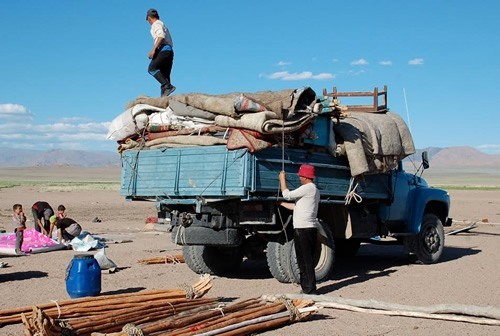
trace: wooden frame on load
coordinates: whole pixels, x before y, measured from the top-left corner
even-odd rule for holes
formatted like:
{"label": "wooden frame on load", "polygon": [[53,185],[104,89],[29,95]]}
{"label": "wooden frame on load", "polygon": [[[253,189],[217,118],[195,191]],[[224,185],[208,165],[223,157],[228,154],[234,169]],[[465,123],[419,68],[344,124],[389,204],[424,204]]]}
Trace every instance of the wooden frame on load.
{"label": "wooden frame on load", "polygon": [[[382,113],[388,111],[387,104],[387,87],[385,84],[381,92],[376,86],[372,92],[361,92],[357,91],[349,92],[338,92],[336,87],[333,87],[332,92],[328,93],[326,89],[323,89],[323,96],[328,97],[332,97],[333,99],[337,99],[340,97],[373,97],[373,105],[345,105],[347,109],[346,111],[357,112],[365,112]],[[381,96],[380,101],[379,105],[379,97]]]}

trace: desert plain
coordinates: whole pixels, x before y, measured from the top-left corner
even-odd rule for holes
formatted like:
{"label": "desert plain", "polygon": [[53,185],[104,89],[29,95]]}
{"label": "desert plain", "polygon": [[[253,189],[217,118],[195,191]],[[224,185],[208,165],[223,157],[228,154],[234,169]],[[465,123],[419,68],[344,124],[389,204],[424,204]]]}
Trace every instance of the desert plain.
{"label": "desert plain", "polygon": [[[484,187],[477,188],[450,188],[452,203],[450,215],[456,223],[447,232],[473,222],[480,222],[472,231],[446,236],[444,253],[439,263],[432,265],[423,265],[410,262],[400,246],[363,245],[356,257],[337,260],[335,270],[329,280],[318,284],[319,294],[354,299],[379,301],[417,306],[458,303],[463,305],[500,307],[500,187]],[[12,232],[10,215],[14,203],[22,203],[29,220],[28,227],[34,227],[29,208],[38,200],[46,200],[54,207],[62,203],[66,206],[68,216],[78,221],[84,229],[95,235],[106,235],[121,238],[128,242],[108,244],[106,255],[118,265],[119,271],[102,275],[102,294],[132,292],[144,289],[178,288],[182,284],[194,284],[198,278],[184,263],[170,264],[140,265],[138,259],[181,254],[181,247],[172,243],[168,232],[145,230],[146,217],[156,216],[155,202],[128,202],[119,194],[119,169],[86,169],[57,167],[53,168],[0,169],[0,226]],[[377,315],[324,308],[307,320],[263,333],[271,335],[500,335],[500,327],[429,319]],[[24,256],[0,256],[0,261],[8,264],[0,270],[0,309],[28,306],[69,298],[65,286],[65,269],[76,252],[68,249]],[[280,283],[270,275],[265,262],[245,260],[240,269],[229,277],[214,277],[212,288],[206,296],[223,298],[228,301],[257,297],[264,294],[298,293],[300,289],[297,285]],[[0,326],[0,335],[23,335],[22,325]],[[102,220],[98,224],[91,221],[96,217]],[[440,180],[438,175],[432,181],[439,184]]]}

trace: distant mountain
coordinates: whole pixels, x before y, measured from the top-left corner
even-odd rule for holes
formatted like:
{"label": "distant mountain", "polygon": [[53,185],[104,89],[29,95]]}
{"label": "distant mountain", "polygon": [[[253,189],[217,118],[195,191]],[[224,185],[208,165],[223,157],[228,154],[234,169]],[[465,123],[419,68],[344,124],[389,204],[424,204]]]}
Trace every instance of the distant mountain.
{"label": "distant mountain", "polygon": [[93,167],[115,167],[120,165],[120,157],[116,152],[96,151],[72,150],[63,150],[59,149],[46,151],[21,149],[4,148],[0,148],[0,167],[29,167],[52,166],[67,166],[84,167],[88,168]]}
{"label": "distant mountain", "polygon": [[[96,167],[120,167],[120,157],[116,152],[71,150],[52,150],[46,151],[4,148],[0,148],[0,167],[22,167],[55,166]],[[405,159],[406,162],[412,161],[418,165],[421,160],[421,154],[424,150],[428,152],[430,163],[432,167],[446,168],[496,168],[500,169],[500,154],[493,155],[484,153],[471,147],[452,147],[442,148],[431,147],[417,150],[417,153]]]}
{"label": "distant mountain", "polygon": [[431,147],[417,150],[417,153],[404,160],[407,161],[411,158],[415,162],[421,162],[421,155],[423,151],[427,151],[428,153],[430,163],[432,167],[451,168],[469,167],[486,168],[500,168],[500,154],[487,154],[471,147],[466,146],[454,147],[441,148]]}

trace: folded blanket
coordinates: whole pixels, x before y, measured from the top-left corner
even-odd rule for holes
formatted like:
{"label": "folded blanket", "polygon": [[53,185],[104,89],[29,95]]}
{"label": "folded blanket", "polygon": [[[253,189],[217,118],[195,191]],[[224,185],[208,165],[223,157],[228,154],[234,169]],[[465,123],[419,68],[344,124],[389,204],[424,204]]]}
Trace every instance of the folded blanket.
{"label": "folded blanket", "polygon": [[172,98],[169,102],[169,106],[172,110],[174,114],[180,116],[195,117],[210,120],[214,120],[216,115],[213,113],[193,107],[177,101]]}
{"label": "folded blanket", "polygon": [[180,145],[203,146],[220,145],[224,144],[225,145],[227,141],[223,139],[211,136],[206,135],[200,136],[193,136],[182,135],[178,136],[170,137],[156,139],[146,142],[145,146],[150,148],[153,146],[162,145],[162,147],[168,147],[171,145]]}
{"label": "folded blanket", "polygon": [[[227,94],[213,95],[194,93],[176,95],[164,97],[156,97],[140,96],[127,104],[126,109],[130,108],[138,104],[146,104],[165,109],[174,101],[188,105],[198,109],[207,111],[216,114],[236,117],[236,112],[260,112],[264,110],[275,112],[280,120],[284,111],[288,111],[297,107],[301,107],[305,101],[302,97],[302,91],[309,93],[309,90],[299,90],[301,93],[297,95],[297,90],[291,89],[277,91],[261,91],[253,93],[247,93],[235,92]],[[301,102],[297,104],[299,98]]]}
{"label": "folded blanket", "polygon": [[187,128],[202,128],[213,124],[212,120],[205,119],[197,117],[182,116],[174,113],[170,106],[161,112],[152,113],[149,117],[149,124],[156,125],[161,125],[165,126],[168,125],[172,128],[178,129]]}
{"label": "folded blanket", "polygon": [[149,105],[143,104],[138,104],[128,109],[113,120],[108,128],[107,139],[119,141],[139,132],[143,129],[148,122],[148,115],[155,112],[164,112],[164,109]]}
{"label": "folded blanket", "polygon": [[263,126],[266,121],[277,118],[277,116],[274,112],[268,111],[261,112],[251,113],[242,115],[241,118],[237,119],[227,116],[216,116],[215,120],[215,124],[222,127],[239,128],[247,129],[256,131],[263,134]]}
{"label": "folded blanket", "polygon": [[174,130],[159,132],[152,132],[147,135],[148,140],[152,140],[167,137],[183,135],[199,135],[209,133],[223,132],[227,129],[219,126],[208,126],[210,127],[197,128],[199,129],[191,128],[187,128],[180,130]]}
{"label": "folded blanket", "polygon": [[273,144],[262,139],[262,135],[257,133],[253,131],[244,130],[240,129],[231,129],[229,137],[227,141],[227,148],[231,150],[233,149],[246,148],[252,153],[269,147]]}
{"label": "folded blanket", "polygon": [[284,120],[277,119],[277,115],[273,112],[269,111],[263,111],[265,112],[260,112],[245,114],[239,119],[232,118],[227,116],[216,116],[215,123],[220,126],[225,127],[247,129],[259,132],[265,134],[272,134],[284,132],[287,133],[300,129],[314,118],[314,114],[304,113],[297,113],[291,118]]}
{"label": "folded blanket", "polygon": [[273,119],[267,120],[263,125],[263,133],[268,134],[274,134],[283,132],[287,133],[295,131],[301,128],[309,123],[314,119],[315,115],[308,113],[296,113],[290,118],[285,119],[287,120]]}
{"label": "folded blanket", "polygon": [[232,116],[236,116],[237,114],[234,107],[234,97],[222,97],[209,95],[205,94],[195,93],[191,93],[189,94],[184,94],[176,95],[171,97],[171,101],[173,100],[193,107],[220,115]]}

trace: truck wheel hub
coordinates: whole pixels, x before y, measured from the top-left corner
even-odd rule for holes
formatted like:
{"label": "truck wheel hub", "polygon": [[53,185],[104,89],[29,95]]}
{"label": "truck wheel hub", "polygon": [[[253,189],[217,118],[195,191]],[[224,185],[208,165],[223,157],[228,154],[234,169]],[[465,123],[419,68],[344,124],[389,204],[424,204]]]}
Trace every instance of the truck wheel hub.
{"label": "truck wheel hub", "polygon": [[440,244],[440,240],[439,235],[436,229],[432,228],[429,228],[425,233],[424,237],[424,241],[426,249],[430,252],[432,253],[438,251]]}

